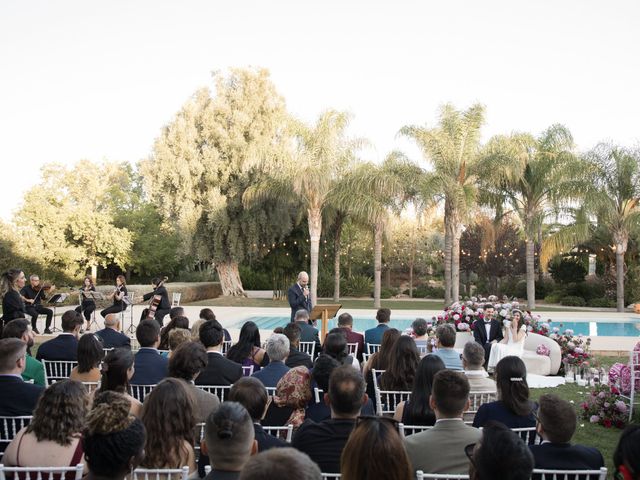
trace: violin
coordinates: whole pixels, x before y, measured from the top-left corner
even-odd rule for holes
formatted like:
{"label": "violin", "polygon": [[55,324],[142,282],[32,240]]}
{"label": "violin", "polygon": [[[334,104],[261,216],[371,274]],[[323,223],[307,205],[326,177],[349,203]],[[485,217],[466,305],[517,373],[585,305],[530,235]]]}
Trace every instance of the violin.
{"label": "violin", "polygon": [[39,284],[37,285],[32,287],[34,291],[39,292],[42,290],[46,292],[50,291],[55,290],[56,286],[48,282],[43,282],[45,283]]}

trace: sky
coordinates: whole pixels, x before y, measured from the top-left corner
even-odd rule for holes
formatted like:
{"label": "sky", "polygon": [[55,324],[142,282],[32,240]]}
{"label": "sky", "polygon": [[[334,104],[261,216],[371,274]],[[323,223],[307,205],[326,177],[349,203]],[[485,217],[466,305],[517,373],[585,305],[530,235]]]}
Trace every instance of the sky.
{"label": "sky", "polygon": [[640,143],[640,3],[636,0],[476,0],[420,1],[190,0],[93,0],[0,0],[0,180],[5,201],[0,202],[0,219],[10,220],[27,190],[39,182],[41,165],[53,162],[70,165],[81,159],[137,162],[149,155],[160,130],[199,87],[212,86],[212,72],[235,67],[267,67],[290,112],[310,123],[326,108],[351,111],[350,135],[368,138],[371,147],[361,153],[365,160],[380,161],[391,150],[400,149],[415,161],[423,161],[417,147],[396,134],[406,124],[435,125],[439,106],[448,101],[463,109],[478,101],[486,106],[485,142],[493,135],[521,131],[537,134],[553,123],[562,123],[572,131],[578,149],[585,151],[604,140],[634,147]]}

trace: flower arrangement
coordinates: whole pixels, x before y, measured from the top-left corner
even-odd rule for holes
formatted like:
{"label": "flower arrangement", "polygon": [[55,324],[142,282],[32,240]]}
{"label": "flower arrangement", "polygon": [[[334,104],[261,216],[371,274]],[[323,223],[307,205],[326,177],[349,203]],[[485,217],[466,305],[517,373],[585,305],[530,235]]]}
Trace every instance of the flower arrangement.
{"label": "flower arrangement", "polygon": [[542,344],[539,344],[536,349],[536,353],[539,355],[546,356],[550,356],[550,350],[546,345]]}
{"label": "flower arrangement", "polygon": [[567,366],[572,366],[578,368],[589,367],[591,358],[589,351],[591,342],[590,338],[586,338],[581,334],[575,336],[573,330],[567,329],[562,334],[558,333],[551,333],[549,337],[558,343],[561,349],[562,361],[562,365],[559,374],[563,374]]}
{"label": "flower arrangement", "polygon": [[[616,363],[609,369],[609,383],[611,387],[618,388],[624,395],[628,395],[631,391],[631,370],[629,364]],[[640,361],[640,342],[637,342],[633,349],[634,357]],[[636,379],[635,389],[640,391],[640,380]]]}
{"label": "flower arrangement", "polygon": [[621,429],[626,426],[628,415],[628,407],[619,395],[619,391],[614,387],[603,384],[599,384],[591,393],[587,395],[586,399],[581,405],[581,417],[592,423],[603,425],[606,428],[616,427]]}

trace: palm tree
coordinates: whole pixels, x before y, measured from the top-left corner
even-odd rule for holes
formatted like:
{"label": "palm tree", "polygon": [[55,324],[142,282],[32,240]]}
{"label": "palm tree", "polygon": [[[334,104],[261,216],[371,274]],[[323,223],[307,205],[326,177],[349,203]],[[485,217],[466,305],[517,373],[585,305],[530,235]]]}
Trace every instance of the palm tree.
{"label": "palm tree", "polygon": [[590,225],[592,221],[609,233],[613,243],[612,248],[615,252],[616,262],[616,295],[617,311],[624,311],[624,282],[625,264],[624,259],[630,236],[640,232],[640,151],[628,149],[607,144],[600,144],[585,155],[583,168],[586,173],[582,186],[584,193],[583,214],[577,217],[573,224],[563,228],[545,240],[543,247],[542,260],[549,260],[556,252],[565,251],[575,245],[588,239],[592,231]]}
{"label": "palm tree", "polygon": [[572,152],[573,140],[569,131],[563,125],[552,125],[536,139],[532,135],[518,133],[507,136],[495,136],[487,143],[483,157],[487,169],[495,172],[495,177],[489,178],[485,186],[489,193],[500,199],[511,211],[506,210],[505,214],[513,212],[519,217],[526,247],[526,265],[527,305],[529,309],[535,308],[535,244],[545,218],[551,213],[551,209],[560,199],[573,198],[580,192],[581,183],[576,175],[578,166]]}
{"label": "palm tree", "polygon": [[481,126],[484,122],[484,107],[479,104],[473,105],[465,111],[458,111],[448,103],[441,108],[438,126],[432,129],[420,126],[405,126],[399,130],[401,134],[414,140],[422,150],[424,157],[432,165],[433,170],[428,177],[428,191],[437,191],[444,201],[445,231],[445,304],[450,304],[452,300],[457,302],[459,295],[460,240],[466,215],[474,204],[477,192],[477,177],[481,174],[478,153]]}

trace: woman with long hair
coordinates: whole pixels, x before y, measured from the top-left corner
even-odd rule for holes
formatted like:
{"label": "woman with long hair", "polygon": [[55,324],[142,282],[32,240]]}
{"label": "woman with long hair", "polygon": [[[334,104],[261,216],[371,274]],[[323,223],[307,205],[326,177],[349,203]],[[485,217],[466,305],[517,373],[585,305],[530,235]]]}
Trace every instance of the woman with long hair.
{"label": "woman with long hair", "polygon": [[115,282],[115,289],[107,298],[113,299],[113,305],[102,310],[100,313],[103,318],[107,315],[111,313],[118,313],[127,309],[127,305],[124,301],[124,297],[128,294],[126,286],[126,279],[124,275],[117,275]]}
{"label": "woman with long hair", "polygon": [[238,342],[230,348],[226,355],[228,359],[245,366],[254,366],[254,372],[260,370],[261,366],[266,366],[269,362],[268,356],[265,351],[261,346],[260,334],[258,326],[252,320],[244,323],[240,331]]}
{"label": "woman with long hair", "polygon": [[366,392],[371,399],[375,398],[372,370],[386,370],[389,365],[391,357],[394,351],[394,345],[401,335],[397,329],[393,328],[389,328],[383,333],[381,344],[379,351],[371,355],[363,370],[363,374],[367,384]]}
{"label": "woman with long hair", "polygon": [[34,411],[32,420],[28,426],[20,430],[4,452],[3,463],[8,466],[31,467],[39,467],[43,466],[58,467],[75,466],[83,461],[83,448],[81,440],[81,435],[89,404],[89,397],[85,388],[80,382],[69,380],[64,380],[55,383],[48,387],[42,394]]}
{"label": "woman with long hair", "polygon": [[140,418],[142,408],[142,404],[136,399],[129,394],[129,381],[132,377],[134,373],[134,356],[130,349],[124,348],[115,348],[109,352],[102,362],[102,373],[100,387],[96,395],[103,392],[110,391],[114,391],[122,394],[130,401],[130,413]]}
{"label": "woman with long hair", "polygon": [[26,309],[24,301],[19,291],[25,286],[26,280],[24,272],[18,269],[9,269],[0,276],[0,295],[2,295],[2,307],[3,311],[2,320],[0,327],[5,324],[14,319],[21,318],[26,318]]}
{"label": "woman with long hair", "polygon": [[70,376],[71,380],[76,380],[82,382],[99,382],[101,378],[100,366],[104,357],[104,351],[103,344],[99,337],[90,333],[81,336],[78,343],[77,354],[78,365],[72,369]]}
{"label": "woman with long hair", "polygon": [[518,356],[507,356],[500,360],[496,367],[495,375],[498,400],[493,402],[486,403],[480,406],[474,418],[473,427],[483,427],[488,421],[495,420],[511,428],[534,427],[536,423],[534,412],[537,408],[536,404],[529,400],[529,389],[526,378],[527,374],[525,364]]}
{"label": "woman with long hair", "polygon": [[446,368],[444,362],[440,357],[433,355],[427,355],[421,359],[417,368],[410,400],[401,402],[397,405],[396,410],[394,415],[394,419],[407,425],[415,425],[434,426],[436,420],[435,413],[430,406],[430,399],[433,380],[436,373]]}
{"label": "woman with long hair", "polygon": [[166,378],[157,385],[145,398],[141,419],[146,429],[147,435],[145,446],[145,458],[141,465],[146,468],[180,468],[186,465],[192,474],[196,469],[194,446],[194,432],[196,424],[195,403],[191,394],[187,389],[183,381],[175,378]]}
{"label": "woman with long hair", "polygon": [[348,354],[347,341],[346,335],[341,329],[334,329],[326,336],[323,346],[323,353],[333,358],[342,365],[351,365],[359,370],[360,368],[354,357]]}
{"label": "woman with long hair", "polygon": [[394,421],[389,418],[372,416],[370,417],[359,417],[356,421],[356,425],[342,451],[340,466],[341,478],[345,480],[410,480],[415,478],[411,463]]}
{"label": "woman with long hair", "polygon": [[387,369],[380,377],[380,387],[385,390],[408,391],[412,390],[416,371],[420,358],[415,342],[411,337],[404,335],[399,338],[395,343],[392,355]]}
{"label": "woman with long hair", "polygon": [[522,314],[520,310],[514,309],[512,312],[512,316],[511,320],[504,320],[503,325],[503,339],[498,343],[494,344],[491,348],[487,366],[488,371],[493,371],[500,360],[507,356],[513,356],[522,357],[524,349],[524,344],[527,333],[527,327],[522,321]]}
{"label": "woman with long hair", "polygon": [[169,335],[171,331],[178,328],[185,329],[189,330],[189,319],[184,316],[177,316],[172,318],[166,326],[162,328],[160,336],[160,344],[158,348],[160,350],[169,350]]}
{"label": "woman with long hair", "polygon": [[96,308],[95,300],[90,296],[86,294],[89,292],[95,292],[96,290],[93,280],[90,276],[86,276],[83,281],[83,286],[80,288],[79,293],[81,297],[81,305],[75,308],[75,312],[82,313],[86,321],[86,331],[90,330],[91,322],[91,316]]}

